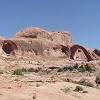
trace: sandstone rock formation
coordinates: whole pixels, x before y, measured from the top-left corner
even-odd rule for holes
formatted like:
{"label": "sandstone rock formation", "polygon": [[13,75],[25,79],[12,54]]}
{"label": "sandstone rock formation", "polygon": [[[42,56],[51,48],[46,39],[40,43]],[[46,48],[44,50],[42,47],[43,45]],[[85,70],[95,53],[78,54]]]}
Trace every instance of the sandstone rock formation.
{"label": "sandstone rock formation", "polygon": [[97,54],[94,53],[91,49],[87,49],[82,46],[78,45],[73,45],[70,49],[71,53],[70,58],[76,60],[90,61],[93,60],[99,60],[100,58]]}
{"label": "sandstone rock formation", "polygon": [[96,49],[95,48],[93,52],[100,57],[100,50]]}
{"label": "sandstone rock formation", "polygon": [[34,28],[28,28],[21,31],[15,34],[11,39],[12,40],[5,40],[1,43],[3,43],[2,49],[5,53],[15,55],[21,55],[23,56],[30,55],[34,57],[35,56],[39,56],[58,57],[66,57],[66,59],[68,59],[79,60],[84,61],[99,60],[100,58],[100,51],[96,50],[92,51],[85,48],[83,46],[77,45],[72,44],[71,34],[68,32],[49,32],[45,30],[38,28],[32,27]]}
{"label": "sandstone rock formation", "polygon": [[13,40],[18,39],[46,39],[51,41],[57,44],[61,44],[65,46],[73,44],[72,43],[71,38],[71,34],[68,32],[49,32],[45,30],[38,28],[32,27],[34,28],[27,28],[15,34],[16,35],[12,38]]}

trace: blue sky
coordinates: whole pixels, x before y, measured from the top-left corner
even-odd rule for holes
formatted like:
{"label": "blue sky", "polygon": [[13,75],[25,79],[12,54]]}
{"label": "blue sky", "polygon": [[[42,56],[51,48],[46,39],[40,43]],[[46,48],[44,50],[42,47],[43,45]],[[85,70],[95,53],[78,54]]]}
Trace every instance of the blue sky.
{"label": "blue sky", "polygon": [[100,33],[100,0],[0,0],[0,34],[7,38],[9,38],[13,36],[16,32],[21,30],[27,27],[38,27],[43,28],[49,31],[68,31],[72,33],[72,39],[74,44],[78,44],[83,45],[86,47],[93,48],[100,48],[99,42],[100,44],[100,37],[99,39]]}

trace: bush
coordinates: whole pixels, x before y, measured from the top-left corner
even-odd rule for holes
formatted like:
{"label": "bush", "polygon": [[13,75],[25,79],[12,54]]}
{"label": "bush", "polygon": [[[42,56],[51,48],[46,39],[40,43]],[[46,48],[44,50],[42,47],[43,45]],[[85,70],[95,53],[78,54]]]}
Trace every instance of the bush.
{"label": "bush", "polygon": [[79,73],[80,72],[82,72],[82,73],[86,71],[85,67],[82,65],[78,68]]}
{"label": "bush", "polygon": [[87,63],[85,66],[86,70],[87,71],[91,73],[91,72],[95,71],[95,68],[91,66],[90,67]]}
{"label": "bush", "polygon": [[23,69],[16,69],[13,73],[13,75],[23,75],[22,70]]}
{"label": "bush", "polygon": [[60,68],[56,71],[59,72],[65,72],[70,71],[70,72],[74,70],[74,68],[70,66],[67,66]]}
{"label": "bush", "polygon": [[30,68],[29,67],[28,72],[34,72],[34,68]]}
{"label": "bush", "polygon": [[68,67],[66,66],[62,68],[63,73],[64,72],[68,71]]}
{"label": "bush", "polygon": [[61,89],[64,93],[68,93],[70,90],[70,88],[68,87],[64,87],[66,88]]}
{"label": "bush", "polygon": [[40,70],[38,69],[30,68],[29,67],[28,72],[36,72],[36,73]]}
{"label": "bush", "polygon": [[78,92],[80,91],[83,91],[83,88],[80,86],[76,86],[75,90],[73,90]]}
{"label": "bush", "polygon": [[91,72],[95,71],[95,68],[91,66],[87,65],[89,64],[83,65],[78,65],[78,63],[77,63],[73,66],[65,66],[61,68],[58,68],[57,72],[64,72],[71,71],[69,72],[76,71],[83,73],[87,71],[91,73]]}
{"label": "bush", "polygon": [[79,66],[77,62],[73,67],[74,69],[78,69]]}
{"label": "bush", "polygon": [[62,72],[63,71],[62,68],[58,68],[57,72]]}
{"label": "bush", "polygon": [[22,71],[23,72],[27,72],[27,68],[26,70],[23,66]]}
{"label": "bush", "polygon": [[68,69],[68,71],[73,71],[74,69],[74,67],[69,66]]}
{"label": "bush", "polygon": [[94,87],[93,82],[92,84],[89,80],[85,79],[81,79],[78,83],[77,81],[78,84],[91,87]]}
{"label": "bush", "polygon": [[100,84],[100,76],[99,74],[96,78],[95,82],[97,83],[95,84]]}

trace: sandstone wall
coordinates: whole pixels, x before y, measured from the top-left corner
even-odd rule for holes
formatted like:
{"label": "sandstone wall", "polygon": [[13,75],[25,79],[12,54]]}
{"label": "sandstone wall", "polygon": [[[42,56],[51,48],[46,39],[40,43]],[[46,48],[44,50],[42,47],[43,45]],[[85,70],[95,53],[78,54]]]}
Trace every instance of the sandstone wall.
{"label": "sandstone wall", "polygon": [[71,36],[72,35],[68,32],[49,32],[45,30],[38,28],[28,28],[23,30],[19,32],[18,32],[13,36],[12,40],[19,39],[27,39],[25,38],[32,39],[43,39],[44,38],[53,42],[57,44],[60,44],[66,46],[70,45],[68,46],[72,45]]}

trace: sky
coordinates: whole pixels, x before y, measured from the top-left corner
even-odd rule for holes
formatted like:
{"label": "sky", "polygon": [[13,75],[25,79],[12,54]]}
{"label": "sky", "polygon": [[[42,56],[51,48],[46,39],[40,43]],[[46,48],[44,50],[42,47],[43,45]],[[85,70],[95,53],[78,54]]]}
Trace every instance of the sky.
{"label": "sky", "polygon": [[8,39],[9,39],[17,32],[25,28],[30,27],[37,27],[42,28],[49,31],[67,31],[71,32],[73,44],[79,44],[85,46],[83,47],[92,48],[96,48],[100,49],[100,44],[99,46],[100,40],[100,0],[0,0],[0,34]]}

